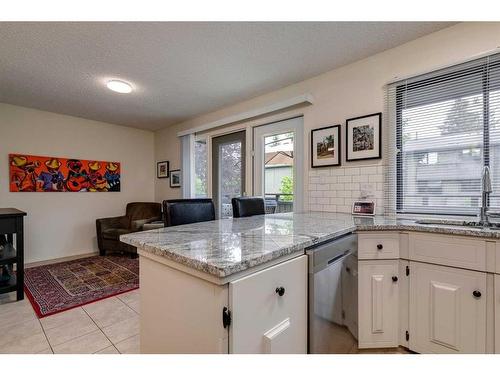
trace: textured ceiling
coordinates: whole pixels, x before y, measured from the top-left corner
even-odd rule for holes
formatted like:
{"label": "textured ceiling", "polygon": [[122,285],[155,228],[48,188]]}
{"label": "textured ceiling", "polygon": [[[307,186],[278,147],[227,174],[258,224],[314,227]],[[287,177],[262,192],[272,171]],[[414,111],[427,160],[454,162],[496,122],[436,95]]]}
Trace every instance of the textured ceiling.
{"label": "textured ceiling", "polygon": [[[5,23],[0,23],[0,102],[8,103],[117,124],[153,130],[289,85],[390,48],[451,25],[443,22],[372,22],[234,23],[153,22],[135,23]],[[114,94],[106,88],[103,83],[112,78],[124,79],[134,84],[136,90],[130,95]]]}

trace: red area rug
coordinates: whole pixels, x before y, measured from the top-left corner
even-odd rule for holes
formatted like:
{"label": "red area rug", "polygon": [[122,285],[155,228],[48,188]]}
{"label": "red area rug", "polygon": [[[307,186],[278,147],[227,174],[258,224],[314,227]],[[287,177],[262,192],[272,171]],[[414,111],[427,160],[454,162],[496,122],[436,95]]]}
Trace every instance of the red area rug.
{"label": "red area rug", "polygon": [[139,287],[139,260],[116,256],[94,256],[75,260],[25,269],[25,292],[39,318],[50,315],[130,291]]}

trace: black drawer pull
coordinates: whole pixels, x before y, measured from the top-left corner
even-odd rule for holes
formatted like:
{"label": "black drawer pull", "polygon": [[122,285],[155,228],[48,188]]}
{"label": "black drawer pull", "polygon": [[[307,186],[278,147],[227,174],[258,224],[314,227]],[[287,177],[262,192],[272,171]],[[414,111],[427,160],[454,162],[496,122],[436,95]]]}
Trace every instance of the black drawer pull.
{"label": "black drawer pull", "polygon": [[283,296],[285,293],[285,288],[281,286],[279,287],[277,287],[275,291],[279,296]]}
{"label": "black drawer pull", "polygon": [[382,250],[383,249],[383,245],[381,244],[377,244],[377,248],[378,250]]}
{"label": "black drawer pull", "polygon": [[482,292],[475,290],[477,291],[473,291],[473,296],[476,298],[480,298],[482,294],[480,293]]}
{"label": "black drawer pull", "polygon": [[398,277],[396,276],[392,276],[392,280],[393,282],[397,282],[398,281]]}

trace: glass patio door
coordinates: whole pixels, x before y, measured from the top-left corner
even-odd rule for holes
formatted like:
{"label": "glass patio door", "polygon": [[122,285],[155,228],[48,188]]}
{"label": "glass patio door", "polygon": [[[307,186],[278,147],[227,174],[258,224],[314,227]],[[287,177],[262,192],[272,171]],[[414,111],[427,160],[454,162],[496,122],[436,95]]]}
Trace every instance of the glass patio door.
{"label": "glass patio door", "polygon": [[212,166],[213,170],[212,177],[212,194],[216,210],[216,214],[217,218],[225,218],[232,217],[232,213],[231,198],[245,195],[245,149],[246,131],[241,131],[212,138]]}
{"label": "glass patio door", "polygon": [[265,197],[266,213],[278,213],[302,210],[303,170],[304,147],[303,142],[303,117],[299,117],[273,123],[254,128],[254,195]]}

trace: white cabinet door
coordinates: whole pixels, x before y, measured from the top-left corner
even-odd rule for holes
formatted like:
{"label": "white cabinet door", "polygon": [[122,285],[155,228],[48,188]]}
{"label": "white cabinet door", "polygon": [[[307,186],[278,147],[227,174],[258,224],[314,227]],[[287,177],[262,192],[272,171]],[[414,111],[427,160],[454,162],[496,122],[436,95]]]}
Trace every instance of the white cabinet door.
{"label": "white cabinet door", "polygon": [[486,353],[486,273],[415,262],[410,262],[410,349],[422,353]]}
{"label": "white cabinet door", "polygon": [[359,307],[359,348],[371,348],[394,347],[398,347],[399,274],[399,260],[376,260],[374,261],[359,261],[358,265],[359,279],[358,305]]}
{"label": "white cabinet door", "polygon": [[[303,354],[307,352],[307,256],[304,255],[293,259],[229,283],[229,302],[232,315],[229,340],[230,353],[275,353]],[[277,292],[284,287],[282,296]]]}

